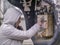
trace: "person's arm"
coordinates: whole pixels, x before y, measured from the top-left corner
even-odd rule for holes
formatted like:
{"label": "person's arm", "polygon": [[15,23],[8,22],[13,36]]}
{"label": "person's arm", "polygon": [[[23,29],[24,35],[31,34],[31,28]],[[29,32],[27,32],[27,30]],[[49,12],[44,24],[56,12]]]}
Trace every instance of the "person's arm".
{"label": "person's arm", "polygon": [[22,31],[17,29],[12,26],[9,25],[9,26],[5,24],[2,31],[3,32],[3,36],[4,35],[8,38],[18,40],[25,40],[30,38],[36,34],[40,29],[40,25],[36,24],[33,26],[27,31]]}

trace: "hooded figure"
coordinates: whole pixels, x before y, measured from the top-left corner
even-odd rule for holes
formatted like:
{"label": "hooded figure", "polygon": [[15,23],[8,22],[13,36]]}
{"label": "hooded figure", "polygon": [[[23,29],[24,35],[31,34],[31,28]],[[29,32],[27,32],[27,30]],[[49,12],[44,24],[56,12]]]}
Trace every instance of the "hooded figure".
{"label": "hooded figure", "polygon": [[26,31],[21,31],[23,30],[17,29],[15,26],[16,21],[17,22],[21,15],[23,15],[22,11],[18,8],[14,7],[12,7],[8,9],[4,15],[3,23],[2,24],[0,28],[0,45],[22,45],[23,40],[29,39],[30,38],[35,35],[39,30],[40,32],[40,25],[41,24],[37,23],[30,28],[30,29]]}

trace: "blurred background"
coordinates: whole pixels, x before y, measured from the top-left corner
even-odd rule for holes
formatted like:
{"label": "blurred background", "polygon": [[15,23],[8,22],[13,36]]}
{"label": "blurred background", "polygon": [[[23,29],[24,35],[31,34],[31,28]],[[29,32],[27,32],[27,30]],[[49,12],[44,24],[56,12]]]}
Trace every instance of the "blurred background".
{"label": "blurred background", "polygon": [[[2,23],[3,18],[6,11],[7,11],[7,9],[14,6],[10,4],[7,0],[0,0],[0,26]],[[38,3],[34,3],[37,4],[37,8],[35,4],[35,10],[38,10],[36,11],[36,15],[39,15],[37,16],[37,19],[40,19],[41,17],[44,16],[44,19],[46,19],[47,20],[47,15],[45,14],[45,16],[44,15],[40,16],[40,13],[39,12],[40,12],[40,2],[39,2],[40,0],[38,0],[38,1],[36,0]],[[28,1],[28,3],[27,3],[28,5],[26,5],[26,1],[24,0],[24,3],[23,6],[25,6],[24,11],[26,11],[29,14],[30,9],[29,8],[30,8],[31,4],[30,4],[32,0],[31,1]],[[24,15],[21,15],[21,25],[25,31],[26,30],[26,22],[25,22],[25,18]],[[23,45],[34,45],[32,39],[24,40]],[[53,36],[53,33],[52,34],[53,30],[49,28],[50,30],[46,30],[45,32],[43,32],[43,34],[42,34],[45,37],[47,35],[49,36],[50,33]],[[38,42],[47,42],[47,43],[53,39],[49,38],[50,39],[42,38],[41,36],[39,37],[40,40],[37,40]],[[42,7],[43,7],[44,5],[47,5],[49,7],[49,5],[44,2],[42,2],[42,4],[43,6]],[[51,18],[51,15],[49,16],[50,17],[49,20],[52,22],[51,20],[54,20]],[[57,15],[60,17],[60,14]],[[58,3],[58,6],[60,3]],[[60,18],[58,19],[60,21]],[[57,9],[58,11],[59,9]],[[28,17],[30,16],[30,15]],[[58,24],[59,24],[60,22]],[[59,2],[59,1],[58,2]],[[28,8],[29,7],[29,8]],[[50,24],[49,24],[50,25]],[[53,24],[52,24],[53,25]],[[50,26],[51,27],[51,26]]]}

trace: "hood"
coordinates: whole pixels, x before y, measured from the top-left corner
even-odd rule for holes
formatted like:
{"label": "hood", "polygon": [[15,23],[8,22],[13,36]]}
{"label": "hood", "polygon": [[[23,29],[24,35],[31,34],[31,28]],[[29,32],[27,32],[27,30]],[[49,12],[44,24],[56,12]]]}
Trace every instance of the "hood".
{"label": "hood", "polygon": [[17,11],[17,8],[9,8],[4,15],[3,23],[8,24],[14,25],[22,14],[23,14],[21,10],[19,8]]}

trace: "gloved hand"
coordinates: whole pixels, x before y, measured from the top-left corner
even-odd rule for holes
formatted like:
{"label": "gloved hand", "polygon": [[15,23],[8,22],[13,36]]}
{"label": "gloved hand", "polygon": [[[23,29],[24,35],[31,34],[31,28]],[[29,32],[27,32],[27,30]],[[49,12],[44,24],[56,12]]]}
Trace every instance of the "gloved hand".
{"label": "gloved hand", "polygon": [[45,19],[44,21],[44,16],[42,17],[37,20],[37,24],[40,25],[41,28],[46,28],[46,24],[47,24]]}

